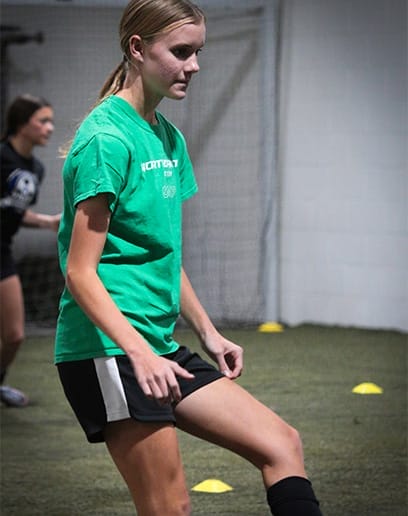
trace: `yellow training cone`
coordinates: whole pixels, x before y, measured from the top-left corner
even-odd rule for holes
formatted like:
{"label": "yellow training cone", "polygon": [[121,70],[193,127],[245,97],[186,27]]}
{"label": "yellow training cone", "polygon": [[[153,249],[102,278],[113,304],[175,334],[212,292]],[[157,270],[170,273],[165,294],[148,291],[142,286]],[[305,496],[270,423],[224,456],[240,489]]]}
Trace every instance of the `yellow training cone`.
{"label": "yellow training cone", "polygon": [[352,391],[353,393],[362,394],[381,394],[383,393],[383,389],[379,386],[373,383],[366,382],[358,385],[353,388]]}
{"label": "yellow training cone", "polygon": [[193,491],[213,493],[221,493],[231,491],[234,489],[227,484],[219,480],[215,479],[207,479],[198,484],[192,488]]}
{"label": "yellow training cone", "polygon": [[258,327],[258,331],[260,332],[269,333],[279,332],[283,332],[283,327],[284,326],[279,323],[270,321],[262,324]]}

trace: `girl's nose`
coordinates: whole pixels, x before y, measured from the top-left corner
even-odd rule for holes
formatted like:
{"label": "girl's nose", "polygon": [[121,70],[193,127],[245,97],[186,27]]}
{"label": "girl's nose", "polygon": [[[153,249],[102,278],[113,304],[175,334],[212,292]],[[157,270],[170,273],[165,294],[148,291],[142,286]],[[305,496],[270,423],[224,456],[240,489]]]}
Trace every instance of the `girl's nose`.
{"label": "girl's nose", "polygon": [[200,69],[200,67],[198,63],[198,59],[196,54],[194,53],[190,58],[188,64],[188,71],[194,73],[198,72]]}

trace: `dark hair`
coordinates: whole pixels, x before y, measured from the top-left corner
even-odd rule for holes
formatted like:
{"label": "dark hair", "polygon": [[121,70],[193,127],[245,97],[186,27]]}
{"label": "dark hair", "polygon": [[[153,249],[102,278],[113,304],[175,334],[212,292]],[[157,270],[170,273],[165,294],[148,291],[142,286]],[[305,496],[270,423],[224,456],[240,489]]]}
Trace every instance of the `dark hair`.
{"label": "dark hair", "polygon": [[9,137],[15,135],[21,127],[27,123],[36,111],[44,107],[51,107],[51,104],[46,99],[28,94],[24,94],[15,98],[9,106],[6,113],[5,128],[1,137],[1,141],[5,140]]}
{"label": "dark hair", "polygon": [[122,61],[113,71],[107,79],[101,90],[99,97],[100,101],[110,95],[117,93],[123,86],[128,68],[128,64],[130,60],[129,45],[130,36],[137,34],[146,42],[150,42],[156,37],[187,23],[193,23],[197,24],[206,19],[202,10],[197,6],[188,0],[131,0],[125,9],[122,16],[119,27],[119,34],[122,53],[124,57]]}

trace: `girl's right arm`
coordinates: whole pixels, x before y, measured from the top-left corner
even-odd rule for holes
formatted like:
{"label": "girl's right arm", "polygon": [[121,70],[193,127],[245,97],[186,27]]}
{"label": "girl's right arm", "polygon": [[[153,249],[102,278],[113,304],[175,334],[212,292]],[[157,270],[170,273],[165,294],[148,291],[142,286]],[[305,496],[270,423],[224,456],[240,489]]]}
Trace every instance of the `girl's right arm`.
{"label": "girl's right arm", "polygon": [[62,214],[51,215],[40,213],[35,212],[29,209],[27,209],[24,214],[22,221],[24,226],[34,228],[49,229],[54,231],[58,231],[61,215]]}
{"label": "girl's right arm", "polygon": [[108,199],[106,194],[100,194],[81,202],[77,205],[67,263],[66,281],[67,287],[76,301],[92,322],[119,346],[123,349],[131,361],[139,384],[146,396],[155,399],[160,403],[176,402],[180,400],[181,395],[176,375],[189,379],[194,377],[176,363],[154,354],[150,347],[140,334],[131,325],[116,305],[98,276],[97,269],[108,231],[111,213],[108,207]]}

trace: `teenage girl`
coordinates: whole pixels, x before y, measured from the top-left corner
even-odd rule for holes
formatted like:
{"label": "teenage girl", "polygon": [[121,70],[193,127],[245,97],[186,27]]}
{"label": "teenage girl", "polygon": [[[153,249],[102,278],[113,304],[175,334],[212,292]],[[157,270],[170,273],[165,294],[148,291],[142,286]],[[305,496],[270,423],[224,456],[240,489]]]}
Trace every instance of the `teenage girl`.
{"label": "teenage girl", "polygon": [[48,215],[34,212],[30,207],[35,204],[44,174],[44,166],[33,154],[34,147],[46,145],[54,130],[53,109],[45,99],[26,94],[15,98],[7,110],[5,131],[0,144],[1,198],[0,202],[1,216],[0,308],[1,340],[0,365],[0,398],[2,403],[12,407],[22,407],[28,405],[28,398],[22,391],[3,384],[6,374],[16,355],[24,339],[24,304],[21,283],[12,254],[12,239],[21,226],[50,229],[57,231],[61,215]]}
{"label": "teenage girl", "polygon": [[[243,349],[218,333],[200,303],[182,266],[181,247],[181,204],[196,192],[197,188],[183,135],[156,109],[163,98],[184,99],[191,78],[200,70],[197,57],[205,42],[205,19],[201,10],[187,0],[132,0],[125,9],[119,26],[123,60],[104,85],[99,103],[83,122],[74,139],[64,167],[64,208],[59,235],[60,260],[66,279],[66,288],[62,296],[56,339],[56,361],[65,393],[89,441],[104,441],[133,498],[139,516],[190,515],[191,509],[174,425],[184,431],[231,450],[250,461],[261,473],[272,514],[280,516],[317,516],[321,514],[314,493],[305,473],[301,443],[298,432],[233,381],[242,373]],[[217,368],[172,340],[175,323],[180,312],[198,336],[204,351],[216,364]]]}

